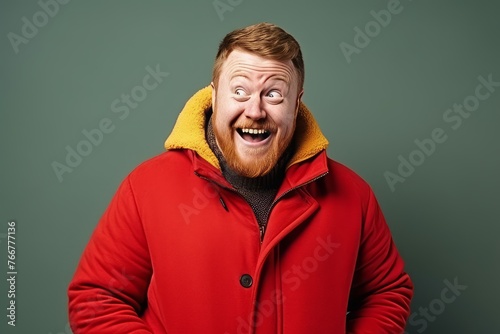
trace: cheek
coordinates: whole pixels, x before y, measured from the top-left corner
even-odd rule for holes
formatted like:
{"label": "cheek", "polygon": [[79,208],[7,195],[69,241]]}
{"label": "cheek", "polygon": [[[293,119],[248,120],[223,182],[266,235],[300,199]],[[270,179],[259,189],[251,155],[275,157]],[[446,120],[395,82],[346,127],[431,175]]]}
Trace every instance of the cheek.
{"label": "cheek", "polygon": [[215,123],[215,124],[219,129],[226,128],[229,120],[229,116],[227,110],[228,110],[226,106],[221,104],[217,104],[217,108],[214,115]]}
{"label": "cheek", "polygon": [[231,99],[218,99],[216,106],[217,118],[220,122],[220,125],[228,126],[233,124],[242,113],[244,109],[243,104],[238,102]]}
{"label": "cheek", "polygon": [[225,115],[224,114],[219,112],[217,115],[216,119],[215,117],[214,127],[216,127],[220,135],[221,134],[226,134],[228,131],[228,121]]}
{"label": "cheek", "polygon": [[286,138],[292,135],[294,130],[294,123],[291,121],[289,121],[281,125],[281,136],[284,138]]}
{"label": "cheek", "polygon": [[287,110],[289,111],[282,111],[276,114],[279,115],[272,119],[274,119],[275,123],[278,127],[279,128],[282,135],[289,135],[293,130],[295,122],[295,115],[293,111]]}

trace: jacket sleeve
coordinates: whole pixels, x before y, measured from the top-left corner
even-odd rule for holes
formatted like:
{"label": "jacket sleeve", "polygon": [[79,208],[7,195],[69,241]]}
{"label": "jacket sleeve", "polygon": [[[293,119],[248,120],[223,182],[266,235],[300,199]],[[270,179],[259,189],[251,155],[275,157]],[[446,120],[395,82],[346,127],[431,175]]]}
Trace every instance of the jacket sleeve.
{"label": "jacket sleeve", "polygon": [[128,177],[121,185],[98,224],[81,258],[73,278],[68,287],[69,309],[69,318],[72,330],[75,334],[96,333],[102,334],[111,333],[125,333],[144,334],[152,332],[140,317],[146,305],[146,296],[152,270],[145,236],[129,179]]}
{"label": "jacket sleeve", "polygon": [[370,189],[368,203],[366,207],[358,257],[349,299],[349,312],[347,316],[347,324],[346,333],[351,334],[380,334],[384,333],[397,334],[403,333],[410,310],[410,302],[413,296],[413,285],[408,274],[404,270],[404,264],[397,250],[388,227],[373,192]]}

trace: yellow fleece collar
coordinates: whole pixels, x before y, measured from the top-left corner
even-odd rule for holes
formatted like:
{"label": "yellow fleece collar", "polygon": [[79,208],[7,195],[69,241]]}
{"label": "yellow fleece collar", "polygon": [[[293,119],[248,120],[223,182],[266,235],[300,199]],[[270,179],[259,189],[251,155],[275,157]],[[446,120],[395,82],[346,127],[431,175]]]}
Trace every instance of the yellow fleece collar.
{"label": "yellow fleece collar", "polygon": [[[180,114],[170,135],[165,142],[165,147],[167,150],[178,149],[188,149],[193,150],[200,156],[216,168],[220,169],[218,160],[210,148],[205,138],[205,128],[207,113],[211,110],[212,94],[212,87],[209,85],[196,93],[188,100]],[[296,150],[287,167],[307,159],[327,148],[328,142],[322,133],[312,114],[306,106],[301,102],[297,118],[295,137],[296,145]]]}

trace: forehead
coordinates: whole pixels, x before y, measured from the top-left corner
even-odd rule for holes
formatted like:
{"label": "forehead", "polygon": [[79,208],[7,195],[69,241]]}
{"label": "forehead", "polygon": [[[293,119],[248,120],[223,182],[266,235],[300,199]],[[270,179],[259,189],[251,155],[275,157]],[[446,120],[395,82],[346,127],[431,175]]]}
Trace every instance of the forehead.
{"label": "forehead", "polygon": [[290,83],[293,79],[297,80],[297,75],[295,69],[291,60],[286,61],[280,61],[262,57],[252,53],[237,49],[232,51],[224,62],[221,70],[224,74],[225,78],[230,79],[240,74],[255,77],[259,79],[271,76],[277,76]]}

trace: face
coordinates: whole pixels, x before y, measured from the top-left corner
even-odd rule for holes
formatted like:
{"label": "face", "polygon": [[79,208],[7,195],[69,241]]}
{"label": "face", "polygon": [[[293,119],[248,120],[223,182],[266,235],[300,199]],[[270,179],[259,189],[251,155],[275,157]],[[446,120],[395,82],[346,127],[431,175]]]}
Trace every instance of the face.
{"label": "face", "polygon": [[274,167],[289,144],[294,134],[296,117],[303,91],[298,88],[298,76],[291,61],[285,62],[272,60],[239,50],[233,50],[222,66],[219,81],[216,85],[212,84],[213,127],[217,143],[223,154],[230,168],[243,176],[254,177],[265,175]]}

